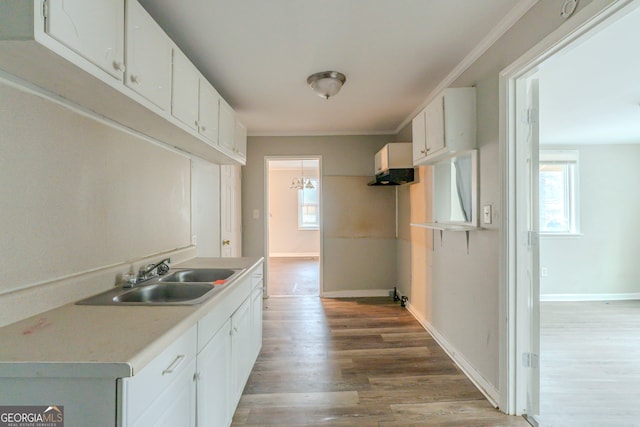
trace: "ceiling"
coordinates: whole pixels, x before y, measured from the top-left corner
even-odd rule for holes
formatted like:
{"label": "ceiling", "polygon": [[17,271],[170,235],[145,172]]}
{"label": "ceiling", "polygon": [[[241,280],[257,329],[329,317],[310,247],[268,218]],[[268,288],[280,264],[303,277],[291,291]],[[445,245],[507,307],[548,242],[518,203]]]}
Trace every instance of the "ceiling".
{"label": "ceiling", "polygon": [[567,144],[640,143],[640,56],[637,51],[640,38],[640,7],[609,25],[567,52],[556,56],[542,65],[537,75],[540,82],[540,142],[544,144]]}
{"label": "ceiling", "polygon": [[[504,27],[506,21],[532,4],[532,0],[322,0],[139,0],[143,5],[238,113],[252,135],[351,134],[394,134],[413,117],[429,95],[482,40]],[[329,100],[316,96],[306,84],[306,78],[313,73],[328,70],[341,71],[348,78],[341,92]]]}

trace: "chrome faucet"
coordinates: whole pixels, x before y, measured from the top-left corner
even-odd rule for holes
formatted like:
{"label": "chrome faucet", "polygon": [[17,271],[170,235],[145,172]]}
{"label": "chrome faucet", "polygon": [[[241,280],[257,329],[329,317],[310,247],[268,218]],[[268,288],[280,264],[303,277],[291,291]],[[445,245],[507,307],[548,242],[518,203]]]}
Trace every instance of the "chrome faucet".
{"label": "chrome faucet", "polygon": [[154,264],[149,264],[146,266],[140,267],[137,276],[127,275],[127,278],[123,282],[123,288],[130,288],[139,283],[149,280],[158,276],[166,274],[170,268],[168,264],[171,262],[171,258],[166,258]]}
{"label": "chrome faucet", "polygon": [[167,273],[170,268],[168,264],[171,262],[171,258],[166,258],[155,264],[149,264],[145,267],[141,267],[139,270],[137,280],[142,281],[150,279],[158,275],[163,275]]}

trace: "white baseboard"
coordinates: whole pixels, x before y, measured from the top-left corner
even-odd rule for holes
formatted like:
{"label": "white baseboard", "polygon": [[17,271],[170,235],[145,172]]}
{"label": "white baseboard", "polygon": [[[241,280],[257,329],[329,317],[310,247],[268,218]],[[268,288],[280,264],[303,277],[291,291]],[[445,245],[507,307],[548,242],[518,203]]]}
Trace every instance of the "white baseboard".
{"label": "white baseboard", "polygon": [[393,291],[393,289],[369,289],[367,290],[353,290],[337,291],[323,292],[322,295],[323,298],[345,298],[368,297],[388,297]]}
{"label": "white baseboard", "polygon": [[411,304],[407,304],[407,309],[444,350],[447,354],[469,379],[496,409],[498,407],[499,395],[499,391],[480,374],[434,327],[415,310]]}
{"label": "white baseboard", "polygon": [[640,293],[606,293],[584,294],[576,294],[567,293],[565,294],[548,294],[540,295],[540,302],[572,302],[595,301],[607,301],[630,300],[640,300]]}
{"label": "white baseboard", "polygon": [[318,252],[314,252],[304,253],[297,252],[295,253],[271,253],[269,254],[269,258],[296,258],[301,257],[299,258],[306,257],[304,258],[313,257],[319,257],[319,253]]}

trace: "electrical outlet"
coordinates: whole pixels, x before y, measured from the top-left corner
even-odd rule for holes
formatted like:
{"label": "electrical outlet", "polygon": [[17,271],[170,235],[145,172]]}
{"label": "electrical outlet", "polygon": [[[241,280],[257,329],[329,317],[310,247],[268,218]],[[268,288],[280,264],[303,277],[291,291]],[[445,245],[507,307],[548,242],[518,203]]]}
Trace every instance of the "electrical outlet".
{"label": "electrical outlet", "polygon": [[548,269],[545,267],[541,267],[540,271],[541,277],[547,277],[548,275]]}
{"label": "electrical outlet", "polygon": [[259,211],[258,209],[254,209],[253,212],[253,219],[257,220],[258,218],[259,220]]}
{"label": "electrical outlet", "polygon": [[191,241],[192,245],[197,245],[197,235],[195,234],[193,234],[191,238]]}
{"label": "electrical outlet", "polygon": [[483,223],[486,224],[491,224],[492,222],[492,206],[490,205],[484,205],[483,208]]}

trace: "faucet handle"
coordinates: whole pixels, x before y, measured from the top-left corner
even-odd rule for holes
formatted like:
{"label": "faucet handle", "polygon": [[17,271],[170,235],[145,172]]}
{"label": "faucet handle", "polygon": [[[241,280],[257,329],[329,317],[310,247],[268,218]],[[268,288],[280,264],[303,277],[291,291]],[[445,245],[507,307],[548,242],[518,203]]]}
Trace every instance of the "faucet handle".
{"label": "faucet handle", "polygon": [[166,263],[161,263],[161,264],[157,266],[157,274],[159,275],[163,275],[167,273],[170,269],[169,265]]}

